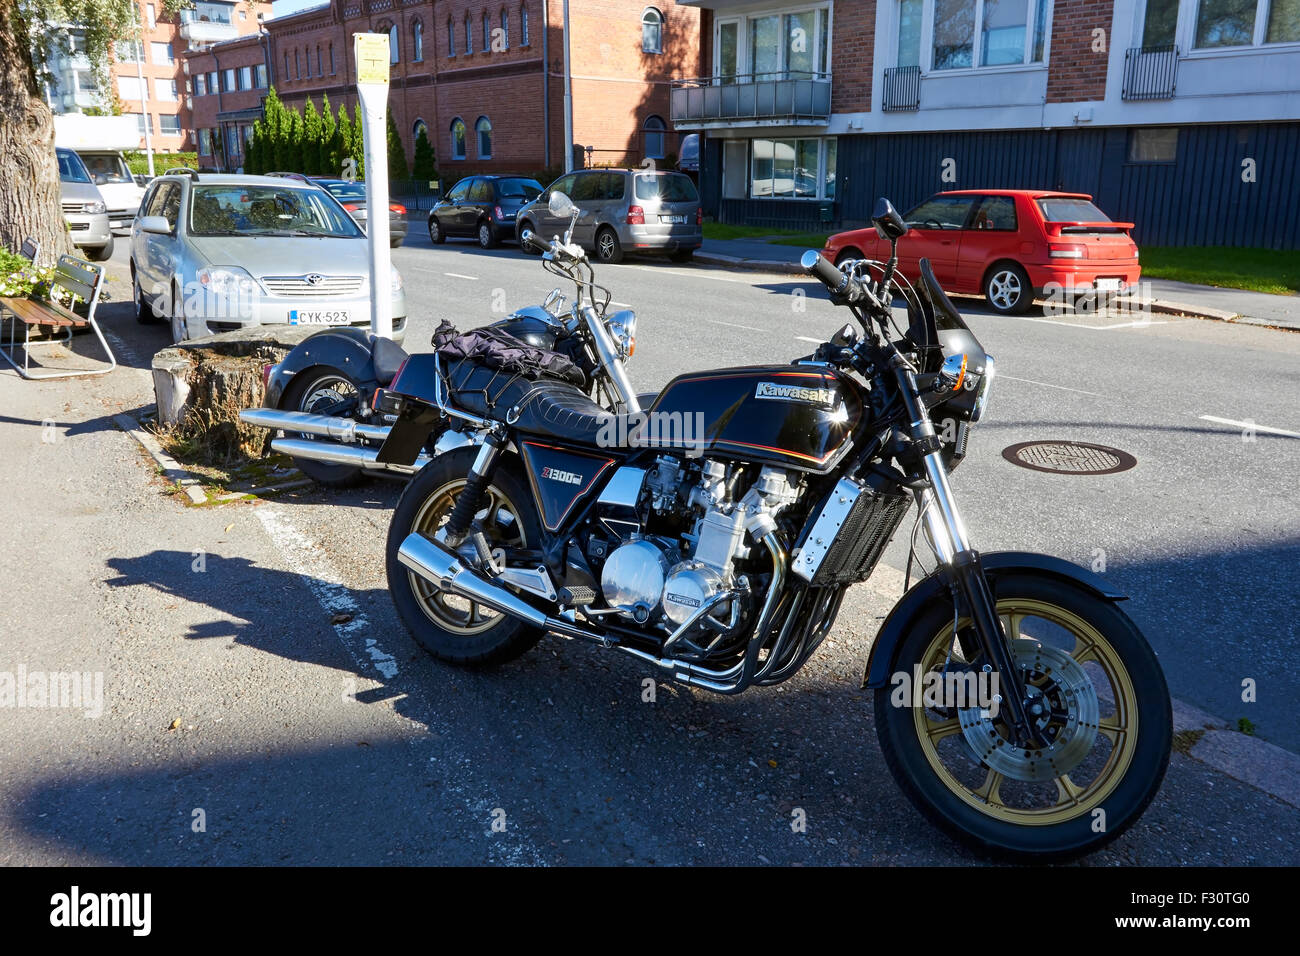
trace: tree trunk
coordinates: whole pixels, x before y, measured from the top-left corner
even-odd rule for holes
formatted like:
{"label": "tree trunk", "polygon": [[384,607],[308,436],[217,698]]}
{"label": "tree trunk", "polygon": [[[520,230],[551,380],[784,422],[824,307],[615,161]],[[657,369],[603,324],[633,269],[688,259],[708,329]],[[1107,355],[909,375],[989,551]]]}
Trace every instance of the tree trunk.
{"label": "tree trunk", "polygon": [[16,253],[26,237],[41,243],[40,265],[52,264],[60,254],[73,252],[73,246],[63,218],[60,202],[61,186],[54,146],[53,118],[37,84],[32,66],[27,28],[17,12],[15,0],[0,0],[0,246]]}

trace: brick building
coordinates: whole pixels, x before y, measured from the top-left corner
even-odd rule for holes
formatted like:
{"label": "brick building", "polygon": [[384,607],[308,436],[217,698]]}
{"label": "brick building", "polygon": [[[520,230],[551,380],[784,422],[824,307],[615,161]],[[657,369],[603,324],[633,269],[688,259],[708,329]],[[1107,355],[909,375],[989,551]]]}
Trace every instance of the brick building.
{"label": "brick building", "polygon": [[[301,106],[310,95],[319,107],[325,93],[334,109],[356,103],[352,35],[359,32],[389,33],[393,54],[389,106],[411,161],[417,127],[425,126],[443,178],[451,180],[471,171],[540,171],[564,166],[563,4],[556,0],[336,0],[321,6],[265,22],[266,35],[235,39],[186,56],[202,166],[239,168],[244,140],[258,114],[264,90],[225,86],[229,70],[264,68],[278,95],[290,106]],[[669,159],[679,143],[668,121],[670,81],[703,72],[700,11],[670,2],[649,6],[642,0],[570,0],[570,36],[573,142],[583,149],[578,165],[639,163],[646,158]]]}
{"label": "brick building", "polygon": [[1147,244],[1300,246],[1300,219],[1277,211],[1300,209],[1300,19],[1292,0],[1244,0],[1231,4],[1188,0],[680,0],[700,10],[704,68],[699,76],[674,82],[669,116],[676,131],[701,134],[701,190],[707,212],[726,222],[819,229],[862,224],[880,194],[906,209],[944,188],[1030,187],[1090,192],[1114,219],[1137,222],[1136,237]]}

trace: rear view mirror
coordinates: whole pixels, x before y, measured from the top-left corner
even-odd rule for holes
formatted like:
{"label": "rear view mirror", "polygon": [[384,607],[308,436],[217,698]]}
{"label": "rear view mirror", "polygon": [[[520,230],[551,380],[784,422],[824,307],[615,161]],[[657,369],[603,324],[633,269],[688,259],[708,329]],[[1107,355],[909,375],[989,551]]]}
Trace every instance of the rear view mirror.
{"label": "rear view mirror", "polygon": [[896,241],[908,232],[908,227],[906,223],[887,199],[882,197],[878,201],[872,216],[872,220],[880,237],[892,242]]}
{"label": "rear view mirror", "polygon": [[139,221],[141,231],[152,234],[167,235],[171,235],[172,229],[166,217],[153,215],[155,216],[144,216]]}
{"label": "rear view mirror", "polygon": [[557,190],[550,193],[548,203],[548,207],[550,214],[558,218],[567,218],[571,216],[575,208],[573,203],[567,195]]}

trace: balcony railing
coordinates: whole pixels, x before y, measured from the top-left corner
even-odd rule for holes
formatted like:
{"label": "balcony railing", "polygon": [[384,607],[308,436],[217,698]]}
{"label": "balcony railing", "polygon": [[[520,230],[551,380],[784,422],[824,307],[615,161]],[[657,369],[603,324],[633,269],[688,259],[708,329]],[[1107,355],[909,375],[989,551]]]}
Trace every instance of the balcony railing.
{"label": "balcony railing", "polygon": [[1131,48],[1126,50],[1122,99],[1126,101],[1170,99],[1175,96],[1179,51],[1176,45],[1155,46]]}
{"label": "balcony railing", "polygon": [[182,38],[197,43],[211,43],[234,38],[239,35],[238,29],[231,20],[229,11],[215,10],[209,12],[191,9],[180,11],[180,34]]}
{"label": "balcony railing", "polygon": [[919,65],[885,68],[882,107],[883,112],[914,111],[919,110],[921,71]]}
{"label": "balcony railing", "polygon": [[789,71],[677,80],[671,83],[671,118],[676,128],[683,129],[723,126],[748,122],[778,122],[792,124],[826,124],[830,115],[830,74]]}

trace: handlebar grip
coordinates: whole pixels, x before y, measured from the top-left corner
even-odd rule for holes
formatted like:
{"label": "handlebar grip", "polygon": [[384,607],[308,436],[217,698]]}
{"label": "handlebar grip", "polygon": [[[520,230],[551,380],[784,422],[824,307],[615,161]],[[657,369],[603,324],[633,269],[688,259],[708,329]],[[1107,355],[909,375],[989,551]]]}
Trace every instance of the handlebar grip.
{"label": "handlebar grip", "polygon": [[807,250],[801,258],[800,264],[806,273],[816,278],[824,284],[832,293],[839,294],[845,291],[848,284],[848,277],[837,267],[819,253],[813,250]]}
{"label": "handlebar grip", "polygon": [[523,246],[527,248],[531,248],[539,252],[544,252],[549,250],[549,245],[543,242],[539,239],[534,231],[525,228],[521,234],[520,239]]}

